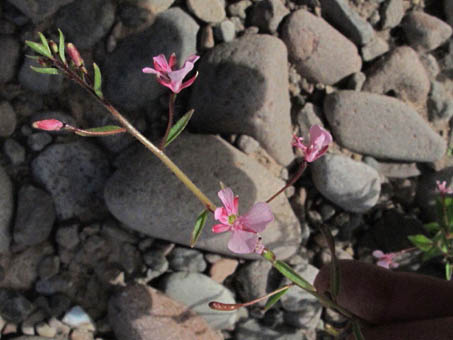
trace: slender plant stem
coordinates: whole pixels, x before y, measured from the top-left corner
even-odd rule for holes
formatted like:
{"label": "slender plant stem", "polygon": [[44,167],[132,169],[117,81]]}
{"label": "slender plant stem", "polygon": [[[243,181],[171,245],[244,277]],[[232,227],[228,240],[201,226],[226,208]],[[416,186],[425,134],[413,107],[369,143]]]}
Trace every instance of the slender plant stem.
{"label": "slender plant stem", "polygon": [[159,147],[160,150],[164,150],[170,130],[173,124],[173,120],[175,107],[176,93],[173,93],[170,95],[169,104],[168,121],[166,130]]}
{"label": "slender plant stem", "polygon": [[307,162],[304,160],[300,165],[300,166],[297,172],[291,180],[287,182],[287,184],[272,196],[267,200],[266,199],[266,203],[269,203],[285,190],[292,185],[300,178],[307,166]]}
{"label": "slender plant stem", "polygon": [[216,206],[209,199],[189,178],[170,158],[164,154],[164,152],[157,147],[142,134],[118,111],[116,109],[107,99],[98,97],[93,89],[79,75],[74,73],[71,69],[57,60],[53,60],[54,64],[66,74],[71,79],[76,82],[94,96],[98,102],[100,102],[125,129],[129,133],[134,137],[164,163],[167,167],[201,202],[209,211],[214,212]]}

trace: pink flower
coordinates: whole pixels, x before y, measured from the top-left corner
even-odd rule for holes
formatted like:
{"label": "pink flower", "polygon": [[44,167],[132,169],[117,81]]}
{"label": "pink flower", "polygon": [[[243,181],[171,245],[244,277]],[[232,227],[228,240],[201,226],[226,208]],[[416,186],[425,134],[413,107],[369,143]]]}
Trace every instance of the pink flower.
{"label": "pink flower", "polygon": [[147,73],[156,74],[158,82],[162,85],[167,87],[171,89],[174,93],[179,93],[183,89],[193,84],[198,74],[197,72],[192,78],[183,83],[183,80],[186,76],[193,68],[195,63],[199,58],[199,56],[195,55],[190,56],[184,63],[183,67],[179,70],[175,70],[174,67],[176,63],[176,57],[174,53],[169,57],[168,64],[165,55],[161,54],[153,58],[154,62],[154,68],[148,67],[143,68],[141,72]]}
{"label": "pink flower", "polygon": [[399,266],[398,263],[394,262],[394,257],[397,255],[394,253],[388,253],[386,254],[380,250],[376,250],[371,254],[377,259],[378,259],[377,265],[388,269],[392,268],[396,268]]}
{"label": "pink flower", "polygon": [[303,139],[302,137],[293,136],[293,143],[292,145],[298,148],[303,152],[306,162],[312,162],[319,158],[326,153],[329,145],[332,141],[332,137],[330,133],[319,125],[313,125],[310,129],[309,133],[310,137],[310,144],[306,145],[302,143]]}
{"label": "pink flower", "polygon": [[441,181],[436,181],[437,187],[437,189],[442,195],[451,194],[453,193],[453,189],[451,188],[447,188],[446,183],[446,181],[439,182]]}
{"label": "pink flower", "polygon": [[49,131],[57,131],[64,127],[64,123],[58,120],[54,119],[49,119],[45,120],[42,120],[33,122],[32,126],[37,129],[39,129]]}
{"label": "pink flower", "polygon": [[218,195],[224,206],[216,209],[214,215],[215,219],[222,223],[212,226],[212,231],[215,233],[230,231],[232,235],[229,241],[228,246],[229,250],[235,253],[244,254],[256,252],[261,253],[264,248],[261,242],[261,237],[257,234],[263,231],[268,223],[272,222],[274,218],[268,204],[261,202],[255,203],[248,213],[242,216],[238,216],[238,197],[234,195],[230,188],[226,188],[219,191]]}

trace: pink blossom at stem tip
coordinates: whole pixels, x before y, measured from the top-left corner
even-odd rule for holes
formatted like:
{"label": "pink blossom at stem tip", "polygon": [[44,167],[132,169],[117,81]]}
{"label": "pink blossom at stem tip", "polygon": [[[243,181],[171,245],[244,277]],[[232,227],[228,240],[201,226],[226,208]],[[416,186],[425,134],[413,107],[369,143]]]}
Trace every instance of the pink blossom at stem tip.
{"label": "pink blossom at stem tip", "polygon": [[319,125],[314,125],[309,129],[310,141],[307,145],[303,143],[303,138],[295,135],[293,137],[293,141],[292,145],[296,147],[301,150],[304,155],[305,161],[310,163],[316,160],[322,156],[326,153],[330,143],[332,142],[332,137],[330,133]]}
{"label": "pink blossom at stem tip", "polygon": [[162,54],[159,55],[153,58],[154,64],[154,68],[148,67],[143,68],[141,72],[155,74],[158,82],[162,85],[167,87],[177,94],[183,89],[192,85],[196,78],[198,73],[188,80],[184,82],[183,81],[187,75],[194,67],[195,62],[200,58],[196,55],[189,56],[185,61],[182,68],[178,70],[175,69],[176,61],[176,57],[173,52],[167,63],[166,57]]}
{"label": "pink blossom at stem tip", "polygon": [[258,233],[264,231],[268,223],[272,222],[274,218],[268,204],[261,202],[255,203],[248,213],[242,216],[238,215],[238,197],[234,195],[230,188],[226,188],[219,191],[218,195],[224,206],[216,209],[214,213],[214,218],[222,223],[212,226],[213,233],[219,233],[229,231],[232,233],[228,246],[229,250],[235,253],[244,254],[256,252],[260,254],[265,249],[261,242],[261,238]]}
{"label": "pink blossom at stem tip", "polygon": [[451,188],[447,188],[447,184],[446,181],[441,181],[443,182],[437,181],[436,180],[437,189],[442,195],[451,194],[453,193],[453,189]]}
{"label": "pink blossom at stem tip", "polygon": [[400,265],[399,264],[393,261],[396,255],[395,253],[387,253],[387,254],[380,250],[376,250],[372,252],[373,257],[374,257],[378,260],[377,265],[387,269],[396,268]]}
{"label": "pink blossom at stem tip", "polygon": [[47,120],[42,120],[33,122],[32,126],[37,129],[39,129],[47,131],[57,131],[61,130],[64,126],[64,125],[65,124],[58,120],[54,119],[45,119]]}

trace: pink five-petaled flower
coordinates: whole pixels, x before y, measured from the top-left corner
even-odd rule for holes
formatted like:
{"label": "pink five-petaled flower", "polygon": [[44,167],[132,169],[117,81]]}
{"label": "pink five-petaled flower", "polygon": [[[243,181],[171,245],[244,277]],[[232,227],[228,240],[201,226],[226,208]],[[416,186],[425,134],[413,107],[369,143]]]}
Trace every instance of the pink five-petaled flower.
{"label": "pink five-petaled flower", "polygon": [[441,181],[443,182],[437,181],[436,180],[437,188],[437,189],[442,195],[451,194],[453,193],[453,189],[451,188],[447,188],[446,181]]}
{"label": "pink five-petaled flower", "polygon": [[387,253],[387,254],[380,250],[376,250],[374,251],[373,251],[372,255],[378,260],[377,265],[388,269],[392,268],[396,268],[399,266],[398,263],[394,262],[394,257],[397,255],[394,253]]}
{"label": "pink five-petaled flower", "polygon": [[222,223],[212,226],[212,232],[217,233],[231,231],[232,235],[229,241],[228,246],[229,250],[235,253],[244,254],[256,252],[260,254],[263,250],[261,239],[258,233],[263,231],[268,223],[272,222],[274,218],[268,204],[261,202],[255,203],[248,213],[242,216],[238,215],[238,197],[234,195],[230,188],[226,188],[219,191],[218,195],[224,206],[216,209],[214,215],[215,219]]}
{"label": "pink five-petaled flower", "polygon": [[54,119],[47,119],[45,120],[35,121],[32,125],[34,128],[49,131],[57,131],[64,127],[64,123],[58,120]]}
{"label": "pink five-petaled flower", "polygon": [[168,64],[166,58],[163,54],[161,54],[153,58],[154,64],[154,68],[148,67],[143,68],[141,72],[147,73],[156,74],[158,82],[162,85],[167,87],[171,89],[175,94],[179,93],[183,89],[193,84],[198,74],[196,74],[191,78],[183,83],[183,80],[186,76],[193,68],[195,63],[200,57],[196,55],[189,56],[181,69],[177,70],[174,69],[176,62],[176,57],[174,53],[169,57]]}
{"label": "pink five-petaled flower", "polygon": [[314,125],[309,129],[310,140],[309,145],[304,145],[302,137],[293,136],[293,141],[292,145],[298,148],[303,152],[304,156],[306,162],[312,162],[319,158],[326,153],[329,145],[332,141],[332,137],[330,133],[319,125]]}

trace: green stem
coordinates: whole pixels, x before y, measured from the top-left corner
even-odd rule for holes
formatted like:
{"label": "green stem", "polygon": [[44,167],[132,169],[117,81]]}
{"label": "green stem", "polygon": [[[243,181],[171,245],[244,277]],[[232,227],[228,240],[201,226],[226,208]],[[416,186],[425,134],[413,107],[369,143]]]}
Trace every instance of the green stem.
{"label": "green stem", "polygon": [[72,80],[76,82],[94,96],[98,102],[100,102],[125,129],[129,133],[134,137],[163,162],[166,167],[194,194],[209,211],[214,212],[216,206],[209,199],[189,178],[170,158],[164,154],[164,152],[157,147],[142,134],[118,111],[109,103],[107,99],[98,97],[92,88],[92,87],[83,80],[79,75],[75,73],[65,65],[61,63],[57,60],[53,59],[54,64],[68,76]]}
{"label": "green stem", "polygon": [[173,124],[173,120],[175,107],[176,93],[173,93],[170,95],[169,106],[168,121],[166,130],[159,147],[160,150],[163,150],[167,141],[170,130]]}

